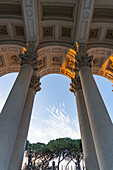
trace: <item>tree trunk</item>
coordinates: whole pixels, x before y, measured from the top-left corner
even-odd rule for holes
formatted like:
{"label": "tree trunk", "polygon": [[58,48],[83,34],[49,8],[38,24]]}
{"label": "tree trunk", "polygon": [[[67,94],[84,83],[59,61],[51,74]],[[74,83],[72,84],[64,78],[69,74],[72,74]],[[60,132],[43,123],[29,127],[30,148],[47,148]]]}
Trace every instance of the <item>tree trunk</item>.
{"label": "tree trunk", "polygon": [[55,161],[53,161],[52,164],[52,170],[55,170]]}
{"label": "tree trunk", "polygon": [[60,152],[58,160],[58,164],[57,169],[59,170],[59,167],[61,154]]}
{"label": "tree trunk", "polygon": [[79,156],[77,156],[77,160],[78,170],[81,170],[80,165]]}
{"label": "tree trunk", "polygon": [[59,163],[60,165],[59,161],[58,164],[57,169],[59,170]]}

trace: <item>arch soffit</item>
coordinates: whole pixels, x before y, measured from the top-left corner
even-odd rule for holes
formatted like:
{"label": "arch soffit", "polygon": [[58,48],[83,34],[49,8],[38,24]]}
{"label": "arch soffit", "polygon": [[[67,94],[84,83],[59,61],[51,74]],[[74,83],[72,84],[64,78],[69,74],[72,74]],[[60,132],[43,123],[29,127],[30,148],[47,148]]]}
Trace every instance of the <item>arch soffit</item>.
{"label": "arch soffit", "polygon": [[113,49],[108,48],[96,47],[97,48],[92,48],[87,51],[88,53],[88,55],[93,55],[92,68],[92,72],[93,74],[102,76],[108,79],[112,82],[113,82],[113,63],[112,65],[113,61]]}
{"label": "arch soffit", "polygon": [[[74,64],[75,60],[74,55],[74,51],[68,47],[60,46],[48,46],[41,48],[37,51],[38,53],[38,64],[39,74],[40,78],[48,74],[56,73],[64,75],[71,79],[75,75],[73,70],[74,68]],[[113,57],[113,50],[108,48],[104,48],[98,47],[100,48],[92,48],[87,51],[89,55],[93,55],[92,69],[92,73],[96,75],[99,75],[107,78],[111,81],[113,82],[113,63],[112,65]],[[0,45],[0,76],[2,76],[8,73],[17,72],[19,72],[20,68],[20,61],[18,57],[19,53],[23,51],[23,47],[19,45],[11,44],[3,44],[5,45]]]}
{"label": "arch soffit", "polygon": [[18,57],[19,53],[23,51],[23,47],[19,45],[11,44],[3,44],[5,45],[0,45],[0,76],[2,76],[9,73],[15,72],[19,72],[20,70],[20,61]]}

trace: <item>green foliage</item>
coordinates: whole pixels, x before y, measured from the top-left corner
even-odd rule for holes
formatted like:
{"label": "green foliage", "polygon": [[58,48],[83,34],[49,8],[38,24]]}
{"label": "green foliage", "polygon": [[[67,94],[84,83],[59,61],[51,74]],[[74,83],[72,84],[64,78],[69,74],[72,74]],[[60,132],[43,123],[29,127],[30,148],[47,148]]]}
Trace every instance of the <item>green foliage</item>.
{"label": "green foliage", "polygon": [[26,150],[31,147],[32,147],[32,145],[27,139],[26,144],[25,150]]}
{"label": "green foliage", "polygon": [[30,144],[28,140],[26,144],[26,149],[28,145],[31,146],[32,149],[35,150],[36,154],[36,159],[34,160],[39,159],[41,163],[42,165],[43,163],[43,167],[47,168],[47,165],[48,167],[50,161],[56,158],[58,159],[58,168],[60,163],[60,162],[65,159],[70,160],[68,161],[75,160],[77,161],[78,157],[78,154],[79,156],[82,152],[82,149],[81,140],[75,140],[68,138],[58,138],[60,139],[52,140],[47,144],[41,143],[38,142],[34,144]]}
{"label": "green foliage", "polygon": [[78,152],[79,153],[80,153],[82,149],[81,146],[82,146],[81,144],[81,140],[73,140],[69,138],[62,138],[54,140],[53,140],[48,143],[49,149],[50,147],[51,152],[53,152],[54,157],[52,158],[58,158],[58,169],[59,167],[60,162],[64,160],[65,159],[69,159],[74,160],[72,159],[77,159]]}
{"label": "green foliage", "polygon": [[36,151],[36,153],[40,153],[46,145],[43,143],[42,143],[36,142],[38,143],[33,143],[32,145],[32,149]]}

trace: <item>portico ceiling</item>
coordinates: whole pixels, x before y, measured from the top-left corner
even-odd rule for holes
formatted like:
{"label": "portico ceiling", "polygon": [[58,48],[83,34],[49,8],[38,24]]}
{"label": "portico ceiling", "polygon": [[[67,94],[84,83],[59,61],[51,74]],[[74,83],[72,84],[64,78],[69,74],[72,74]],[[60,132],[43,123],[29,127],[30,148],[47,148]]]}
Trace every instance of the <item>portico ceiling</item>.
{"label": "portico ceiling", "polygon": [[18,54],[22,51],[22,47],[26,46],[26,41],[36,41],[36,45],[38,53],[39,67],[39,73],[40,77],[52,73],[58,73],[66,75],[70,78],[74,76],[73,67],[74,69],[74,61],[75,61],[73,53],[74,52],[69,50],[74,48],[76,41],[80,43],[86,43],[88,53],[94,57],[92,64],[92,73],[106,77],[112,81],[113,81],[113,69],[112,65],[113,43],[113,0],[60,0],[0,0],[0,74],[1,76],[7,73],[12,72],[19,71],[20,66],[19,63]]}

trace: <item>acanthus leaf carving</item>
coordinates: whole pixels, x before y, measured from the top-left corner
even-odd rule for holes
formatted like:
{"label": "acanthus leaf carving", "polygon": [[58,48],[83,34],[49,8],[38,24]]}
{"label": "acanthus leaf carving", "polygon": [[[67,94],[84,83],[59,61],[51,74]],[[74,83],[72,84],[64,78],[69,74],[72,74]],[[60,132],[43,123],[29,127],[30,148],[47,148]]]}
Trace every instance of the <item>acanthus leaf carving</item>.
{"label": "acanthus leaf carving", "polygon": [[31,65],[35,71],[36,69],[37,71],[38,60],[37,62],[37,57],[38,55],[35,48],[35,42],[29,42],[27,47],[27,51],[24,52],[24,54],[22,53],[19,54],[19,56],[21,60],[21,65],[26,64]]}
{"label": "acanthus leaf carving", "polygon": [[78,71],[81,67],[85,66],[89,66],[91,69],[91,63],[93,59],[93,56],[88,56],[88,54],[86,52],[86,44],[85,43],[81,43],[76,47],[77,49],[77,51],[75,55],[75,61],[76,59],[75,63],[75,67]]}
{"label": "acanthus leaf carving", "polygon": [[71,86],[69,90],[74,93],[79,89],[82,89],[80,78],[78,75],[75,75],[75,78],[71,78],[71,81],[70,86]]}
{"label": "acanthus leaf carving", "polygon": [[36,92],[41,90],[40,84],[41,85],[40,81],[40,77],[37,77],[36,74],[34,74],[31,79],[30,86],[31,89],[32,87],[35,91]]}

